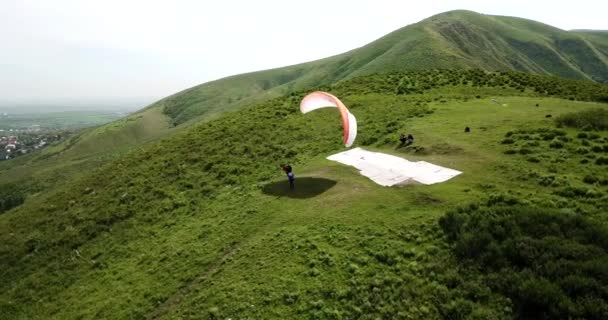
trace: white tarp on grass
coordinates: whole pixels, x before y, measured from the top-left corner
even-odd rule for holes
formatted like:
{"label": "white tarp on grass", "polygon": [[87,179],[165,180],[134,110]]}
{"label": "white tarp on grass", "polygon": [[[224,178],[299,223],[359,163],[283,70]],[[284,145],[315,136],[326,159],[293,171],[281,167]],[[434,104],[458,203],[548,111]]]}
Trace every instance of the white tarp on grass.
{"label": "white tarp on grass", "polygon": [[361,174],[369,178],[375,182],[383,186],[391,186],[402,183],[414,181],[427,185],[446,181],[462,173],[459,171],[439,166],[424,161],[412,162],[399,157],[383,153],[369,151],[359,148],[355,148],[350,150],[329,156],[327,159],[339,162],[359,169]]}

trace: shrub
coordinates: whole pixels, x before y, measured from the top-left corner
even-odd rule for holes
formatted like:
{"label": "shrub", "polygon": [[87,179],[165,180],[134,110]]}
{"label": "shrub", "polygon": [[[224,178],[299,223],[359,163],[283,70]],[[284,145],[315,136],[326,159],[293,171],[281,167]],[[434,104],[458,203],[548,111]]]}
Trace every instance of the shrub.
{"label": "shrub", "polygon": [[598,182],[599,179],[596,177],[592,175],[586,175],[583,180],[585,183],[589,184],[593,184],[597,182]]}
{"label": "shrub", "polygon": [[6,184],[4,185],[0,185],[0,214],[11,209],[20,205],[25,201],[25,195],[24,191],[20,190],[18,186],[13,184]]}
{"label": "shrub", "polygon": [[556,177],[552,175],[547,175],[549,176],[544,176],[540,177],[538,183],[542,186],[550,186],[554,184],[555,182]]}
{"label": "shrub", "polygon": [[608,130],[608,110],[599,108],[595,109],[587,110],[577,112],[569,113],[560,116],[555,119],[556,124],[559,125],[581,129],[585,128],[593,130]]}
{"label": "shrub", "polygon": [[601,146],[596,146],[598,145],[594,146],[590,149],[594,152],[597,153],[599,153],[603,152],[603,147]]}
{"label": "shrub", "polygon": [[550,132],[546,133],[541,134],[541,136],[542,140],[547,141],[554,139],[556,135],[554,133]]}
{"label": "shrub", "polygon": [[608,158],[604,157],[600,157],[596,159],[595,163],[598,165],[608,165]]}
{"label": "shrub", "polygon": [[504,150],[504,154],[509,155],[515,154],[519,151],[513,149],[509,149],[505,151]]}
{"label": "shrub", "polygon": [[549,144],[549,146],[550,148],[559,149],[564,147],[564,144],[562,142],[555,140],[553,141]]}
{"label": "shrub", "polygon": [[590,190],[585,187],[578,187],[568,186],[556,192],[556,194],[568,198],[591,198],[596,197],[596,193],[590,192],[592,190]]}
{"label": "shrub", "polygon": [[525,145],[525,146],[532,147],[536,147],[540,145],[541,144],[537,141],[527,141]]}
{"label": "shrub", "polygon": [[515,140],[514,140],[510,138],[505,138],[507,139],[503,139],[501,142],[501,144],[511,144],[515,143]]}
{"label": "shrub", "polygon": [[583,132],[579,133],[578,132],[577,138],[583,139],[588,138],[588,137],[587,133]]}
{"label": "shrub", "polygon": [[[439,224],[446,236],[456,257],[462,262],[463,272],[472,273],[476,272],[489,283],[494,292],[501,293],[510,299],[514,306],[514,318],[524,319],[577,318],[599,319],[604,318],[606,310],[602,288],[608,285],[608,279],[602,270],[608,261],[608,230],[605,226],[581,215],[556,209],[547,209],[527,206],[515,205],[460,209],[449,212],[439,220]],[[454,308],[450,308],[452,315],[459,316],[460,312],[453,312]]]}

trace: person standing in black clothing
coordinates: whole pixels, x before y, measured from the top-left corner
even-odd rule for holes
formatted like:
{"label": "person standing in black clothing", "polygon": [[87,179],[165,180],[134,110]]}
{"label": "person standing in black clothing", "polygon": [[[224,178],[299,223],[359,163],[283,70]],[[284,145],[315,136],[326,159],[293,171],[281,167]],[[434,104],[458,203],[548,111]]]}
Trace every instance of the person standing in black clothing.
{"label": "person standing in black clothing", "polygon": [[293,190],[295,187],[294,183],[295,179],[295,176],[292,171],[292,167],[290,165],[282,164],[280,165],[282,169],[286,174],[288,178],[290,186],[290,190],[291,188]]}

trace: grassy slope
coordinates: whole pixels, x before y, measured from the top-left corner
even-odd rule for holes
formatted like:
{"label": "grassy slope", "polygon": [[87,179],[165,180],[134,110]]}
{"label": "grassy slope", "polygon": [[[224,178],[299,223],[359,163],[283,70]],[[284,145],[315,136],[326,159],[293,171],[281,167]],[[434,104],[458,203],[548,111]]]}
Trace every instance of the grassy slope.
{"label": "grassy slope", "polygon": [[[392,72],[400,70],[423,70],[431,68],[480,68],[489,70],[512,69],[544,74],[554,74],[569,77],[606,81],[608,73],[608,52],[603,34],[584,32],[568,32],[526,19],[482,15],[468,11],[453,11],[434,16],[420,22],[395,31],[363,47],[335,56],[320,60],[287,67],[233,76],[196,86],[161,100],[140,112],[141,118],[137,116],[128,119],[136,121],[120,121],[82,135],[76,143],[66,143],[59,148],[66,149],[65,156],[56,157],[56,161],[47,162],[44,157],[36,157],[7,164],[0,165],[0,180],[5,181],[27,181],[32,176],[27,173],[35,169],[46,174],[43,180],[56,181],[58,177],[68,177],[70,172],[64,164],[79,164],[71,167],[81,170],[99,165],[114,155],[137,146],[142,142],[162,137],[173,124],[180,124],[186,127],[203,119],[211,119],[226,111],[235,110],[249,104],[315,86],[324,85],[366,74]],[[161,116],[161,112],[169,116],[168,121]],[[101,149],[107,156],[99,157]],[[3,173],[10,166],[16,167]],[[153,130],[144,129],[149,125]]]}
{"label": "grassy slope", "polygon": [[605,51],[603,38],[595,36],[582,37],[580,32],[569,32],[536,22],[519,18],[483,15],[468,11],[453,11],[434,16],[420,22],[395,31],[363,47],[329,58],[293,66],[229,77],[191,88],[167,98],[152,106],[164,108],[176,123],[183,123],[201,115],[211,114],[237,108],[248,102],[269,97],[275,97],[294,90],[300,90],[311,86],[327,84],[357,76],[380,72],[392,72],[402,70],[424,70],[432,68],[479,68],[489,70],[515,70],[583,79],[608,80],[608,56]]}
{"label": "grassy slope", "polygon": [[[130,154],[55,192],[43,195],[0,217],[0,257],[2,262],[0,308],[3,318],[206,318],[221,317],[292,318],[348,316],[391,316],[439,318],[450,312],[451,305],[472,292],[466,287],[449,285],[449,273],[457,270],[438,234],[437,219],[447,209],[499,193],[511,193],[548,206],[580,208],[592,216],[606,209],[598,202],[574,201],[554,194],[555,187],[540,187],[532,172],[581,186],[583,176],[603,171],[596,165],[580,166],[580,160],[588,156],[573,154],[581,142],[574,139],[565,150],[551,150],[545,142],[535,149],[541,163],[527,162],[527,156],[503,154],[514,146],[499,144],[508,130],[553,126],[546,116],[606,105],[539,97],[531,90],[522,93],[515,88],[458,86],[430,89],[421,94],[395,95],[391,82],[404,83],[403,75],[356,79],[333,88],[357,116],[361,125],[357,144],[414,159],[422,159],[463,171],[462,175],[446,183],[430,186],[413,185],[401,188],[382,188],[350,168],[323,159],[328,155],[343,150],[334,110],[322,110],[303,116],[296,111],[301,94],[272,100],[197,126]],[[472,305],[479,318],[508,318],[511,305],[499,296],[489,294]],[[297,191],[289,194],[277,164],[286,161],[293,163],[297,177]],[[400,131],[412,132],[417,138],[415,147],[395,150],[395,139]],[[591,143],[607,144],[606,133]],[[606,187],[592,187],[606,197]],[[490,102],[495,96],[507,107]],[[464,125],[473,128],[470,134],[463,133]],[[576,132],[568,129],[567,134],[573,138]]]}
{"label": "grassy slope", "polygon": [[165,135],[170,131],[167,117],[157,109],[151,109],[137,113],[103,126],[87,129],[64,142],[44,149],[40,152],[31,154],[17,159],[0,163],[0,176],[4,184],[14,182],[27,185],[26,189],[37,190],[45,189],[62,183],[78,173],[90,170],[109,160],[117,157],[132,148]]}

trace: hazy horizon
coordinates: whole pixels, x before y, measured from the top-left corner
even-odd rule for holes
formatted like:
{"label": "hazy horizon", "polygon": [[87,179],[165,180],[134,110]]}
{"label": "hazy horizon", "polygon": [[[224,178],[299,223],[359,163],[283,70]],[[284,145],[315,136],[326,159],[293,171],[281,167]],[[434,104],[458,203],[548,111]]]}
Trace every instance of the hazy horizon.
{"label": "hazy horizon", "polygon": [[473,0],[460,1],[456,4],[446,1],[430,0],[416,6],[390,0],[337,2],[313,1],[305,5],[278,1],[224,1],[220,3],[206,3],[195,1],[127,1],[81,2],[61,0],[51,2],[1,0],[4,10],[0,11],[0,34],[5,42],[0,54],[0,108],[40,108],[43,112],[65,108],[94,109],[102,106],[108,108],[141,108],[159,99],[199,84],[237,74],[292,65],[336,55],[364,45],[402,27],[446,11],[464,9],[486,14],[523,17],[565,29],[608,29],[608,23],[604,18],[608,4],[583,0],[573,5],[543,1],[535,2],[515,0],[508,3]]}
{"label": "hazy horizon", "polygon": [[125,100],[107,101],[35,101],[28,103],[18,103],[4,102],[0,101],[0,113],[26,114],[55,112],[76,111],[92,111],[127,112],[131,112],[136,111],[156,101],[152,99],[123,99]]}

